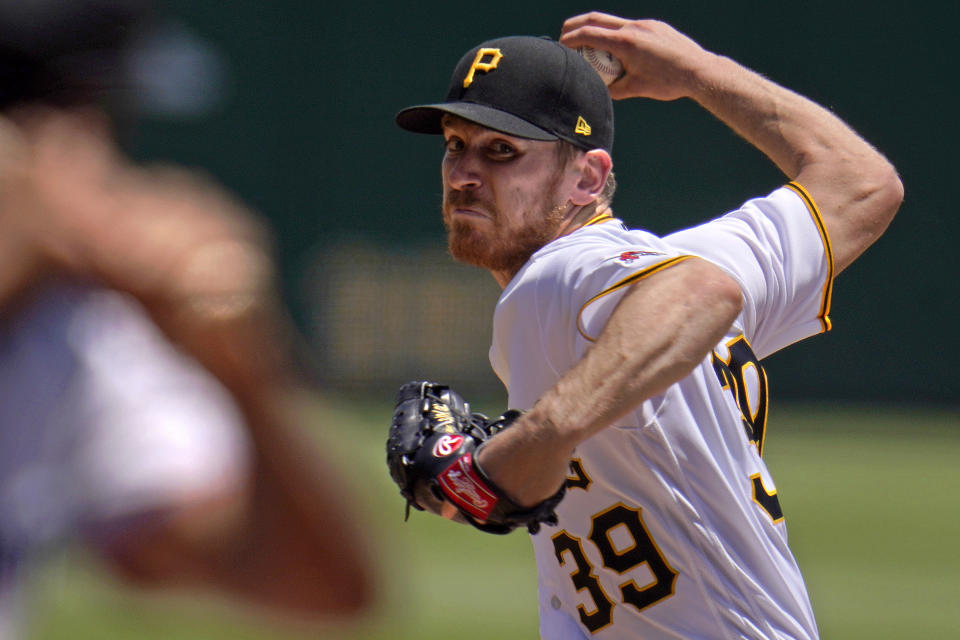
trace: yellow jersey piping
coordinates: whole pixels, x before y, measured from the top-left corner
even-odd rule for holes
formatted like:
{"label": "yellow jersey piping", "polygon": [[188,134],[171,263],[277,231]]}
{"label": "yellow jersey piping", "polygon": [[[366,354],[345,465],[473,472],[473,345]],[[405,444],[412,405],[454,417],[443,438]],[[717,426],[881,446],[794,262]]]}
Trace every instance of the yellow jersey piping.
{"label": "yellow jersey piping", "polygon": [[614,219],[614,217],[608,213],[599,213],[593,217],[583,224],[584,227],[608,221]]}
{"label": "yellow jersey piping", "polygon": [[831,331],[832,325],[829,315],[832,301],[832,294],[834,275],[834,262],[831,244],[828,233],[820,212],[814,201],[806,189],[796,182],[790,182],[785,186],[800,196],[814,220],[819,232],[824,247],[828,272],[823,291],[821,307],[818,317],[821,323],[823,332]]}
{"label": "yellow jersey piping", "polygon": [[577,315],[576,323],[578,332],[588,341],[593,342],[597,339],[590,336],[585,332],[581,322],[582,315],[585,309],[591,304],[600,298],[676,264],[684,260],[695,257],[691,255],[684,255],[671,258],[640,271],[633,273],[594,296],[582,305]]}

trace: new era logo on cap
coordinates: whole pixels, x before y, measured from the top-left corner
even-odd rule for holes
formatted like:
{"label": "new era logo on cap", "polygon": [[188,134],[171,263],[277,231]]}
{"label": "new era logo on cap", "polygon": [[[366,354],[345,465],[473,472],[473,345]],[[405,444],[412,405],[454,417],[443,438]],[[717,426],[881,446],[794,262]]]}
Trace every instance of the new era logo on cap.
{"label": "new era logo on cap", "polygon": [[411,107],[397,114],[397,124],[416,133],[442,134],[441,118],[444,113],[450,113],[480,125],[515,136],[537,140],[565,140],[583,149],[601,148],[611,151],[613,142],[613,107],[607,88],[596,72],[577,52],[550,39],[527,36],[512,36],[486,42],[472,49],[461,58],[453,73],[445,102]]}
{"label": "new era logo on cap", "polygon": [[578,117],[575,128],[575,132],[582,135],[587,136],[591,135],[592,129],[588,123],[582,117]]}

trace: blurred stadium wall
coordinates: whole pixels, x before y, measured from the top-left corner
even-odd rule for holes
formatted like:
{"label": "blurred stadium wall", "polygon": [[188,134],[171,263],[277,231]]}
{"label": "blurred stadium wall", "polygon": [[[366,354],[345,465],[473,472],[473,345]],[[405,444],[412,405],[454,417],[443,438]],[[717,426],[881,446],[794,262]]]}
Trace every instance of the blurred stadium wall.
{"label": "blurred stadium wall", "polygon": [[[132,144],[140,155],[204,166],[266,214],[275,225],[286,292],[330,386],[392,388],[409,377],[426,376],[470,386],[498,385],[486,365],[490,314],[498,291],[489,277],[447,262],[438,214],[440,141],[403,132],[393,125],[393,114],[405,105],[442,98],[452,65],[462,52],[485,38],[512,33],[557,35],[563,19],[592,7],[631,17],[666,19],[707,47],[725,54],[831,108],[892,159],[906,183],[907,200],[888,234],[836,282],[832,317],[835,330],[768,359],[775,397],[959,404],[960,377],[952,371],[959,350],[956,242],[960,220],[950,184],[957,174],[957,88],[956,77],[958,3],[903,3],[892,0],[814,1],[798,5],[742,0],[721,3],[660,0],[590,4],[561,0],[548,4],[526,0],[484,8],[426,0],[418,4],[359,1],[335,5],[289,0],[220,3],[171,0],[162,5],[219,54],[227,70],[217,77],[221,100],[199,117],[150,118]],[[750,196],[766,193],[784,181],[772,165],[694,104],[630,101],[616,104],[618,131],[614,154],[620,187],[614,208],[627,223],[663,233],[726,211]]]}

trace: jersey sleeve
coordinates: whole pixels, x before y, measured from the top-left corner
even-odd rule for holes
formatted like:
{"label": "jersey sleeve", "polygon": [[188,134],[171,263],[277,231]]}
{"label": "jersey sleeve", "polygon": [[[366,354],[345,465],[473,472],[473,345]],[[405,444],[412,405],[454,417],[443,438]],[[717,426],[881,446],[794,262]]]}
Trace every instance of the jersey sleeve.
{"label": "jersey sleeve", "polygon": [[620,223],[612,222],[586,228],[555,241],[533,258],[506,288],[498,303],[495,313],[490,359],[493,369],[509,391],[511,406],[527,408],[566,371],[578,362],[592,343],[600,334],[621,297],[631,284],[669,267],[686,257],[676,255],[655,236],[644,231],[624,229]]}
{"label": "jersey sleeve", "polygon": [[801,339],[827,331],[831,328],[829,316],[833,277],[833,262],[828,235],[816,205],[802,186],[791,183],[764,197],[748,201],[738,209],[702,225],[674,233],[663,239],[677,251],[695,254],[714,263],[738,281],[743,292],[744,306],[741,318],[745,335],[761,359]]}
{"label": "jersey sleeve", "polygon": [[[619,257],[605,260],[599,264],[597,269],[581,282],[576,290],[575,304],[576,312],[576,328],[579,335],[586,340],[592,342],[596,340],[623,294],[629,286],[691,257],[690,255],[670,255],[657,252],[649,256],[639,264],[633,265]],[[629,255],[636,252],[627,251],[623,253]]]}
{"label": "jersey sleeve", "polygon": [[618,235],[602,236],[577,248],[576,255],[567,261],[569,272],[569,295],[570,313],[573,323],[574,335],[580,345],[579,352],[599,336],[623,294],[634,284],[691,257],[674,251],[653,234],[635,230]]}

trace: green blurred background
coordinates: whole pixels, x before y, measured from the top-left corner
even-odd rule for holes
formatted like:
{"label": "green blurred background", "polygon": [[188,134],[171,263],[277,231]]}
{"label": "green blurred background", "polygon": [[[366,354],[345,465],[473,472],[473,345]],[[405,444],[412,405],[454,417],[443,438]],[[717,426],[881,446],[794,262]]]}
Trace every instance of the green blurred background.
{"label": "green blurred background", "polygon": [[[221,55],[226,67],[221,103],[203,118],[148,120],[133,143],[141,155],[202,165],[266,214],[276,226],[286,293],[313,345],[327,385],[368,386],[371,368],[345,354],[375,341],[382,384],[423,374],[424,361],[396,351],[418,335],[452,330],[461,342],[477,333],[472,350],[452,354],[453,361],[476,361],[485,358],[489,314],[468,310],[451,325],[442,325],[466,303],[459,297],[446,314],[423,313],[415,283],[382,285],[378,278],[408,267],[446,296],[445,271],[459,274],[443,257],[435,268],[419,269],[420,255],[444,248],[438,215],[440,141],[398,130],[392,115],[403,106],[442,99],[453,64],[468,48],[489,37],[517,33],[556,35],[564,18],[593,8],[631,17],[655,17],[667,20],[709,49],[721,52],[834,110],[889,157],[902,174],[907,199],[887,235],[837,281],[833,309],[834,331],[768,360],[777,397],[957,403],[960,378],[951,365],[958,346],[957,259],[953,245],[960,223],[950,185],[958,172],[957,77],[959,2],[873,1],[784,3],[736,0],[721,3],[662,0],[592,4],[571,1],[456,4],[449,2],[388,3],[358,0],[336,4],[289,0],[227,2],[167,0],[168,9]],[[666,103],[634,100],[616,104],[617,136],[614,157],[620,185],[614,208],[627,223],[664,233],[709,218],[779,186],[785,180],[766,159],[689,101]],[[382,299],[385,289],[396,292],[391,319],[400,340],[381,334],[381,316],[356,307],[365,298]],[[470,389],[497,389],[483,362],[467,376]],[[490,309],[497,290],[485,275],[470,281]],[[432,376],[462,370],[443,364]]]}
{"label": "green blurred background", "polygon": [[[263,213],[275,229],[285,294],[307,341],[309,357],[329,394],[307,408],[318,438],[348,459],[357,500],[373,532],[374,554],[383,565],[383,607],[361,628],[294,629],[267,624],[207,598],[145,599],[119,588],[79,551],[54,556],[37,577],[38,638],[447,638],[533,638],[536,634],[534,569],[524,534],[496,538],[416,513],[404,526],[402,504],[383,467],[383,442],[394,390],[404,380],[426,377],[450,382],[489,413],[499,413],[506,400],[486,361],[490,315],[499,290],[486,274],[453,264],[446,256],[438,214],[440,141],[403,132],[393,126],[393,113],[406,105],[442,98],[453,63],[466,49],[489,37],[518,33],[557,35],[564,18],[591,9],[666,20],[701,43],[831,108],[888,156],[901,172],[908,197],[888,233],[835,283],[833,330],[767,359],[773,402],[767,455],[786,512],[793,549],[801,562],[825,638],[950,638],[960,630],[960,519],[956,512],[960,494],[960,377],[952,371],[958,349],[957,263],[953,246],[960,224],[950,185],[957,174],[957,2],[927,2],[641,2],[384,3],[365,0],[343,3],[167,0],[169,13],[220,62],[221,82],[208,111],[189,117],[148,117],[130,142],[137,156],[203,166]],[[665,233],[723,212],[784,182],[770,163],[692,103],[618,102],[615,164],[620,185],[614,209],[630,224]]]}

